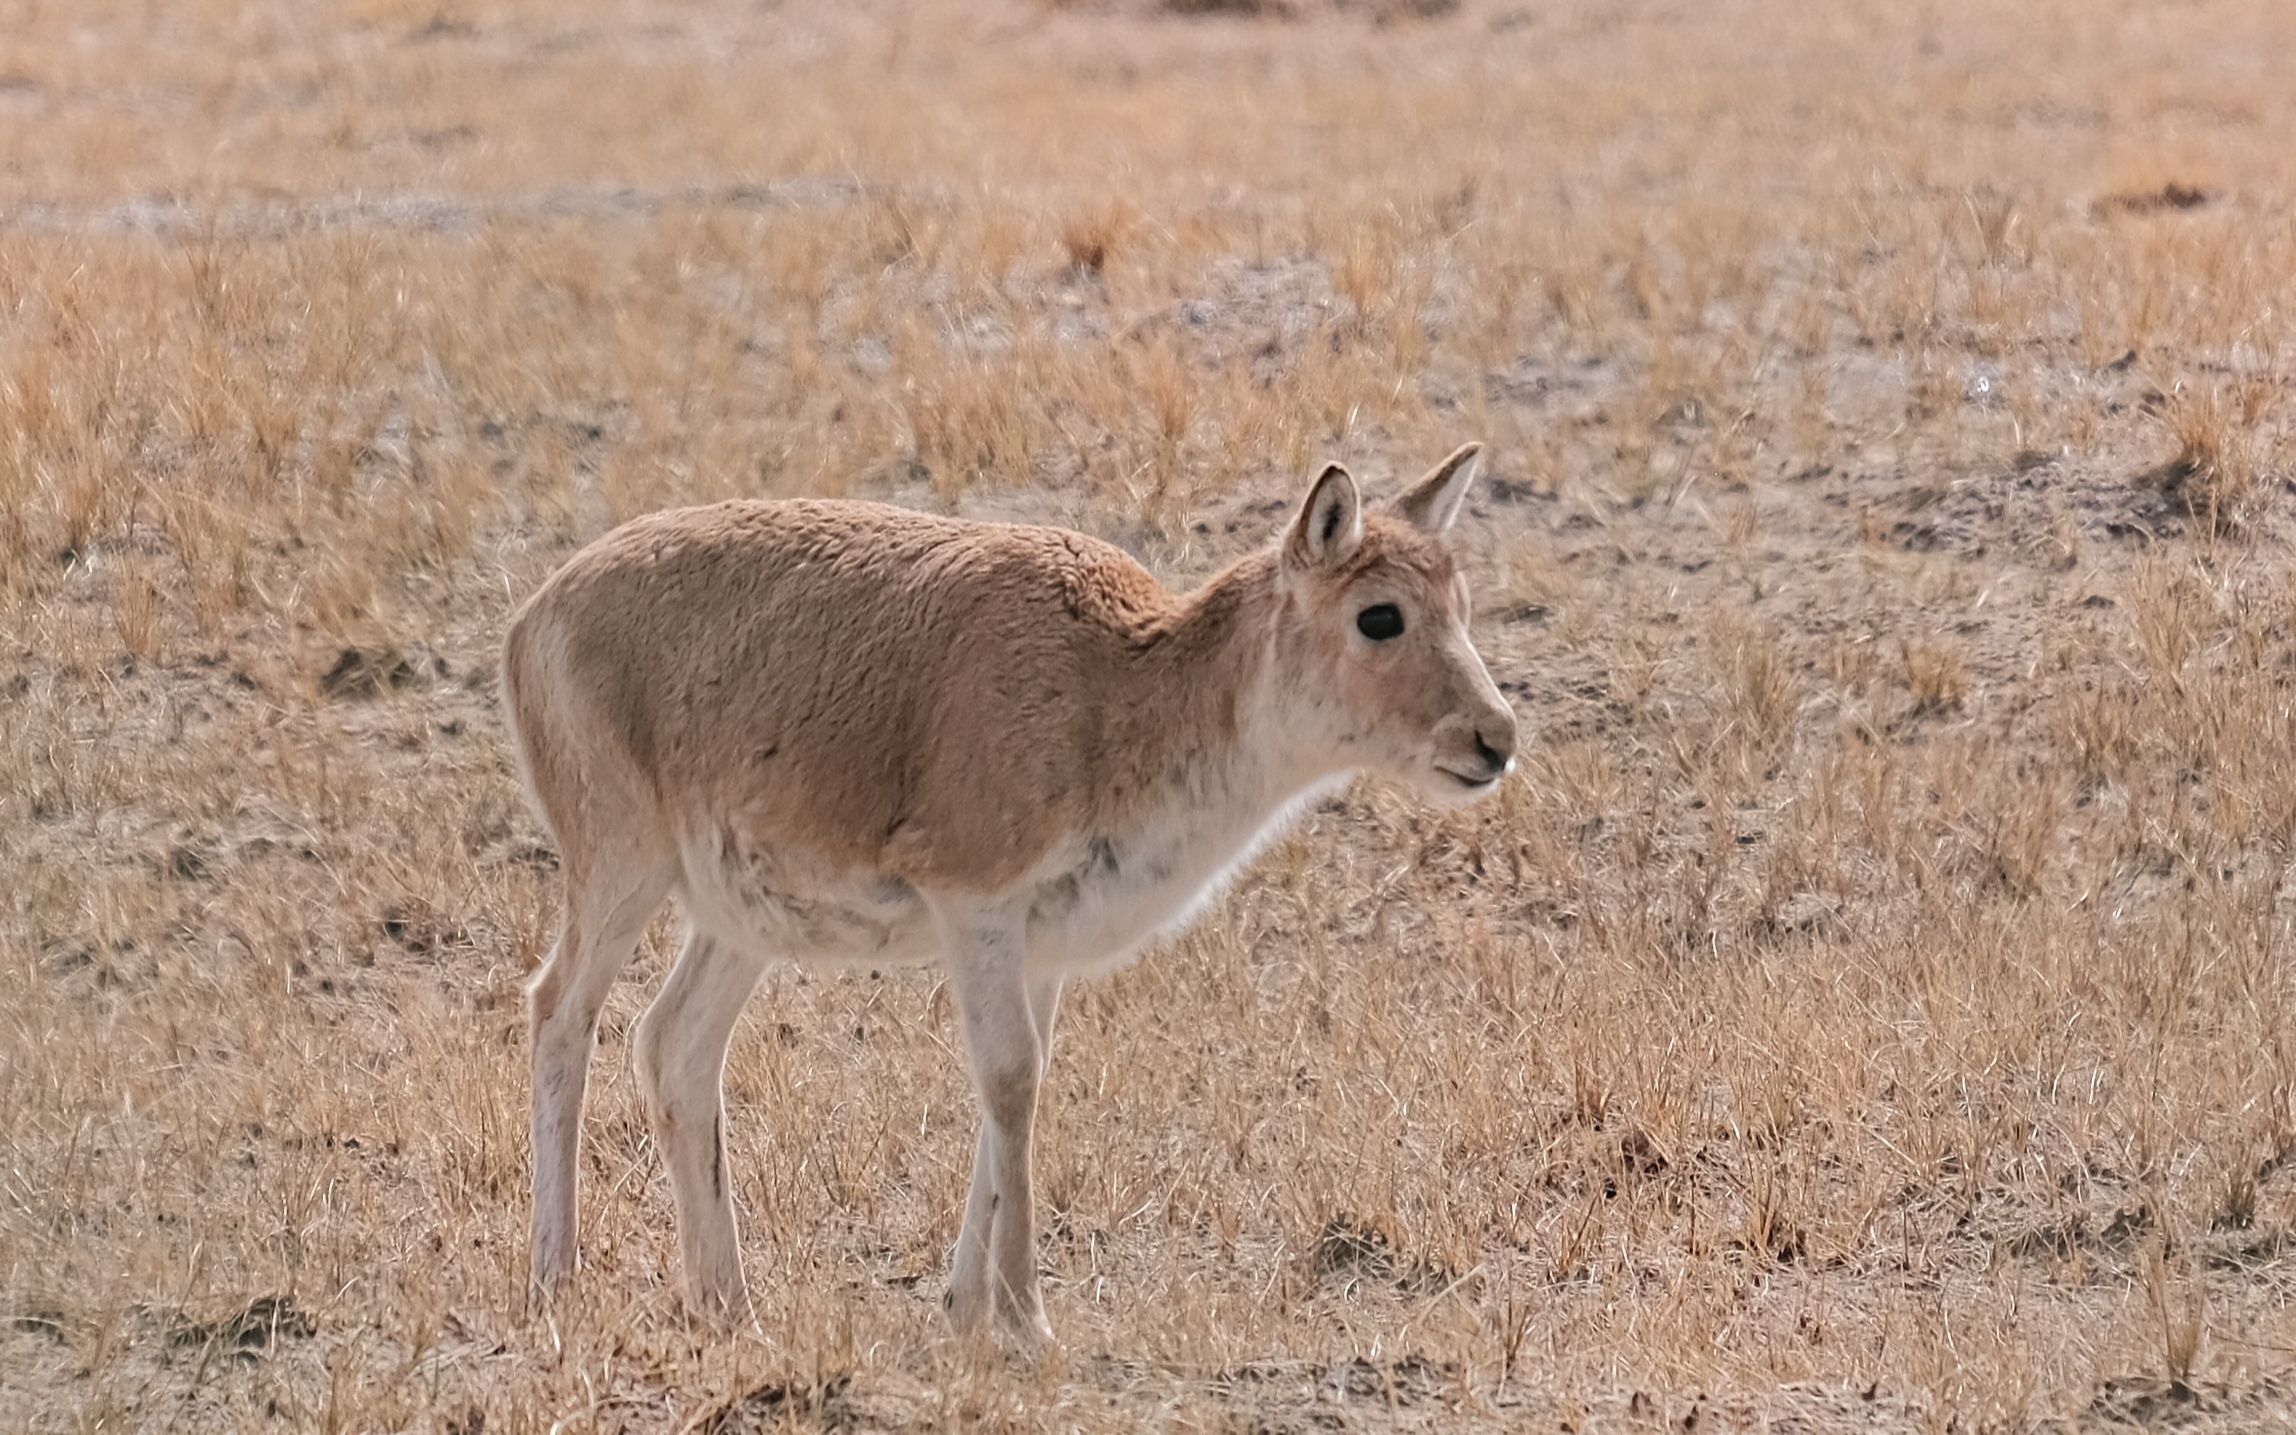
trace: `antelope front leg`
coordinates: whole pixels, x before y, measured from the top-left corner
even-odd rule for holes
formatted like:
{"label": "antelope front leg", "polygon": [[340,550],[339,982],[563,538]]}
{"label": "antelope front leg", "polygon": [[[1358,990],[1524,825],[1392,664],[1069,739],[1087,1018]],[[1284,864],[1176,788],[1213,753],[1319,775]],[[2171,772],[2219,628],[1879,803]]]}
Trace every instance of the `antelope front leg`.
{"label": "antelope front leg", "polygon": [[[997,1200],[992,1123],[982,1120],[960,1234],[952,1255],[948,1308],[959,1330],[971,1330],[989,1307],[997,1289],[989,1274],[995,1227],[1003,1223],[1006,1207]],[[1039,1083],[1049,1068],[1052,1033],[1062,989],[1060,977],[1030,979],[1025,986],[1037,1041]],[[1016,1219],[1032,1223],[1033,1211],[1023,1202]]]}
{"label": "antelope front leg", "polygon": [[1032,1127],[1045,1050],[1028,983],[1021,973],[1018,931],[999,925],[967,931],[952,945],[952,981],[969,1064],[983,1115],[964,1221],[953,1260],[948,1305],[951,1321],[961,1333],[976,1330],[992,1305],[1005,1325],[1031,1343],[1049,1342],[1052,1333],[1043,1311],[1036,1267],[1030,1167]]}

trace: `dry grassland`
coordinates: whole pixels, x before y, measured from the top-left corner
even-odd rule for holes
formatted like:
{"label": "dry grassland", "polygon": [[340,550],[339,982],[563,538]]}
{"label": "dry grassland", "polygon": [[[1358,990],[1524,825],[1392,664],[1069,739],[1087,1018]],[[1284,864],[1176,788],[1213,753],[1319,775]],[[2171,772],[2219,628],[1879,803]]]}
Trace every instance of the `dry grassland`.
{"label": "dry grassland", "polygon": [[[2295,601],[2288,381],[2296,352],[2296,9],[2276,1],[1478,0],[1178,18],[1149,3],[818,6],[621,0],[0,0],[0,1424],[12,1429],[625,1430],[2253,1430],[2296,1421]],[[1269,535],[1312,458],[1337,454],[1385,482],[1473,435],[1494,451],[1470,520],[1482,647],[1527,722],[1524,766],[1489,807],[1439,820],[1369,786],[1322,810],[1195,933],[1071,1000],[1039,1144],[1049,1305],[1066,1347],[1034,1368],[945,1339],[938,1300],[972,1146],[947,997],[928,973],[770,978],[734,1048],[731,1143],[759,1324],[716,1341],[679,1318],[668,1197],[628,1072],[627,1029],[668,957],[660,927],[610,1007],[592,1102],[580,1284],[548,1318],[524,1313],[524,976],[553,935],[556,877],[505,767],[490,670],[507,608],[578,544],[640,510],[740,493],[845,493],[1089,527],[1183,581]]]}

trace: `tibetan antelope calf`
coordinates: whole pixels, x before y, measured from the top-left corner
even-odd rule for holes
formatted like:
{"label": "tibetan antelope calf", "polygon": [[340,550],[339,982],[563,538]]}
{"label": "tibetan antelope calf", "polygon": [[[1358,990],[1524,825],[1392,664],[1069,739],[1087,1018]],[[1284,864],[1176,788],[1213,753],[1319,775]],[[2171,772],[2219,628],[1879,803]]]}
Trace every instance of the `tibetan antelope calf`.
{"label": "tibetan antelope calf", "polygon": [[600,1005],[665,896],[679,895],[687,931],[670,977],[636,1028],[633,1045],[651,1121],[670,1176],[690,1300],[719,1319],[747,1309],[724,1151],[721,1072],[735,1020],[770,960],[877,965],[938,959],[945,965],[980,1112],[979,1136],[945,1305],[960,1331],[991,1315],[1027,1342],[1049,1338],[1035,1264],[1030,1133],[1064,980],[1109,969],[1190,917],[1310,796],[1363,769],[1392,774],[1446,804],[1490,794],[1511,767],[1517,723],[1469,641],[1467,587],[1444,541],[1472,478],[1478,448],[1466,445],[1384,510],[1367,512],[1346,469],[1325,467],[1280,541],[1181,597],[1112,546],[1066,530],[951,520],[860,501],[734,501],[633,520],[575,556],[524,604],[509,627],[502,671],[508,729],[527,790],[561,849],[567,908],[562,936],[532,983],[532,1277],[547,1291],[575,1266],[579,1120]]}

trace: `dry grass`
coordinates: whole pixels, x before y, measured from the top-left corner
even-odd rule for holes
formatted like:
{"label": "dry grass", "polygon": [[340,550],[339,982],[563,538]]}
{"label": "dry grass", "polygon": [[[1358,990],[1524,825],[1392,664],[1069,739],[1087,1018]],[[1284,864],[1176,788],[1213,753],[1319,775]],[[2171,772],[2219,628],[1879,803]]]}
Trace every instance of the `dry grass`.
{"label": "dry grass", "polygon": [[[2287,562],[2296,102],[2267,58],[2296,50],[2285,5],[1643,4],[1285,6],[1278,18],[1174,18],[1169,5],[655,6],[612,0],[368,0],[324,9],[0,3],[0,953],[0,1421],[43,1429],[1429,1428],[2043,1430],[2288,1424],[2296,1355],[2296,1052],[2287,879],[2296,846],[2296,587]],[[1495,445],[1471,525],[1482,645],[1535,731],[1522,771],[1488,810],[1437,820],[1369,787],[1321,812],[1197,932],[1077,997],[1061,1034],[1042,1156],[1049,1303],[1066,1351],[1031,1369],[944,1340],[937,1297],[971,1146],[947,1003],[929,974],[776,980],[748,1018],[728,1075],[758,1329],[720,1342],[677,1318],[667,1192],[626,1075],[626,1028],[666,960],[658,931],[610,1011],[588,1150],[585,1278],[552,1318],[523,1313],[524,1063],[518,984],[552,933],[554,866],[505,772],[490,664],[507,607],[575,546],[636,511],[737,493],[846,493],[1088,526],[1184,579],[1264,537],[1308,461],[1332,453],[1386,477],[1470,435]]]}

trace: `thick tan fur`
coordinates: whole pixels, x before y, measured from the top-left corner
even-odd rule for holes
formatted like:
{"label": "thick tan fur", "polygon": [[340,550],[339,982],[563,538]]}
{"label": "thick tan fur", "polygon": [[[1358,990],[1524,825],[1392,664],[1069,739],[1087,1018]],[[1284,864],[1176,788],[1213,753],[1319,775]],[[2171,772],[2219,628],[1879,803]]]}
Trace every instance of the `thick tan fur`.
{"label": "thick tan fur", "polygon": [[[1189,599],[1176,599],[1120,551],[1086,536],[1049,529],[963,522],[866,502],[734,502],[631,522],[579,555],[528,603],[510,630],[508,671],[537,678],[513,684],[513,722],[521,731],[569,730],[543,713],[582,712],[583,770],[617,769],[661,803],[739,814],[829,859],[917,881],[992,892],[1020,877],[1061,834],[1118,825],[1184,745],[1232,741],[1241,674],[1235,634],[1265,600],[1264,560]],[[554,784],[537,768],[535,793],[555,829]]]}

